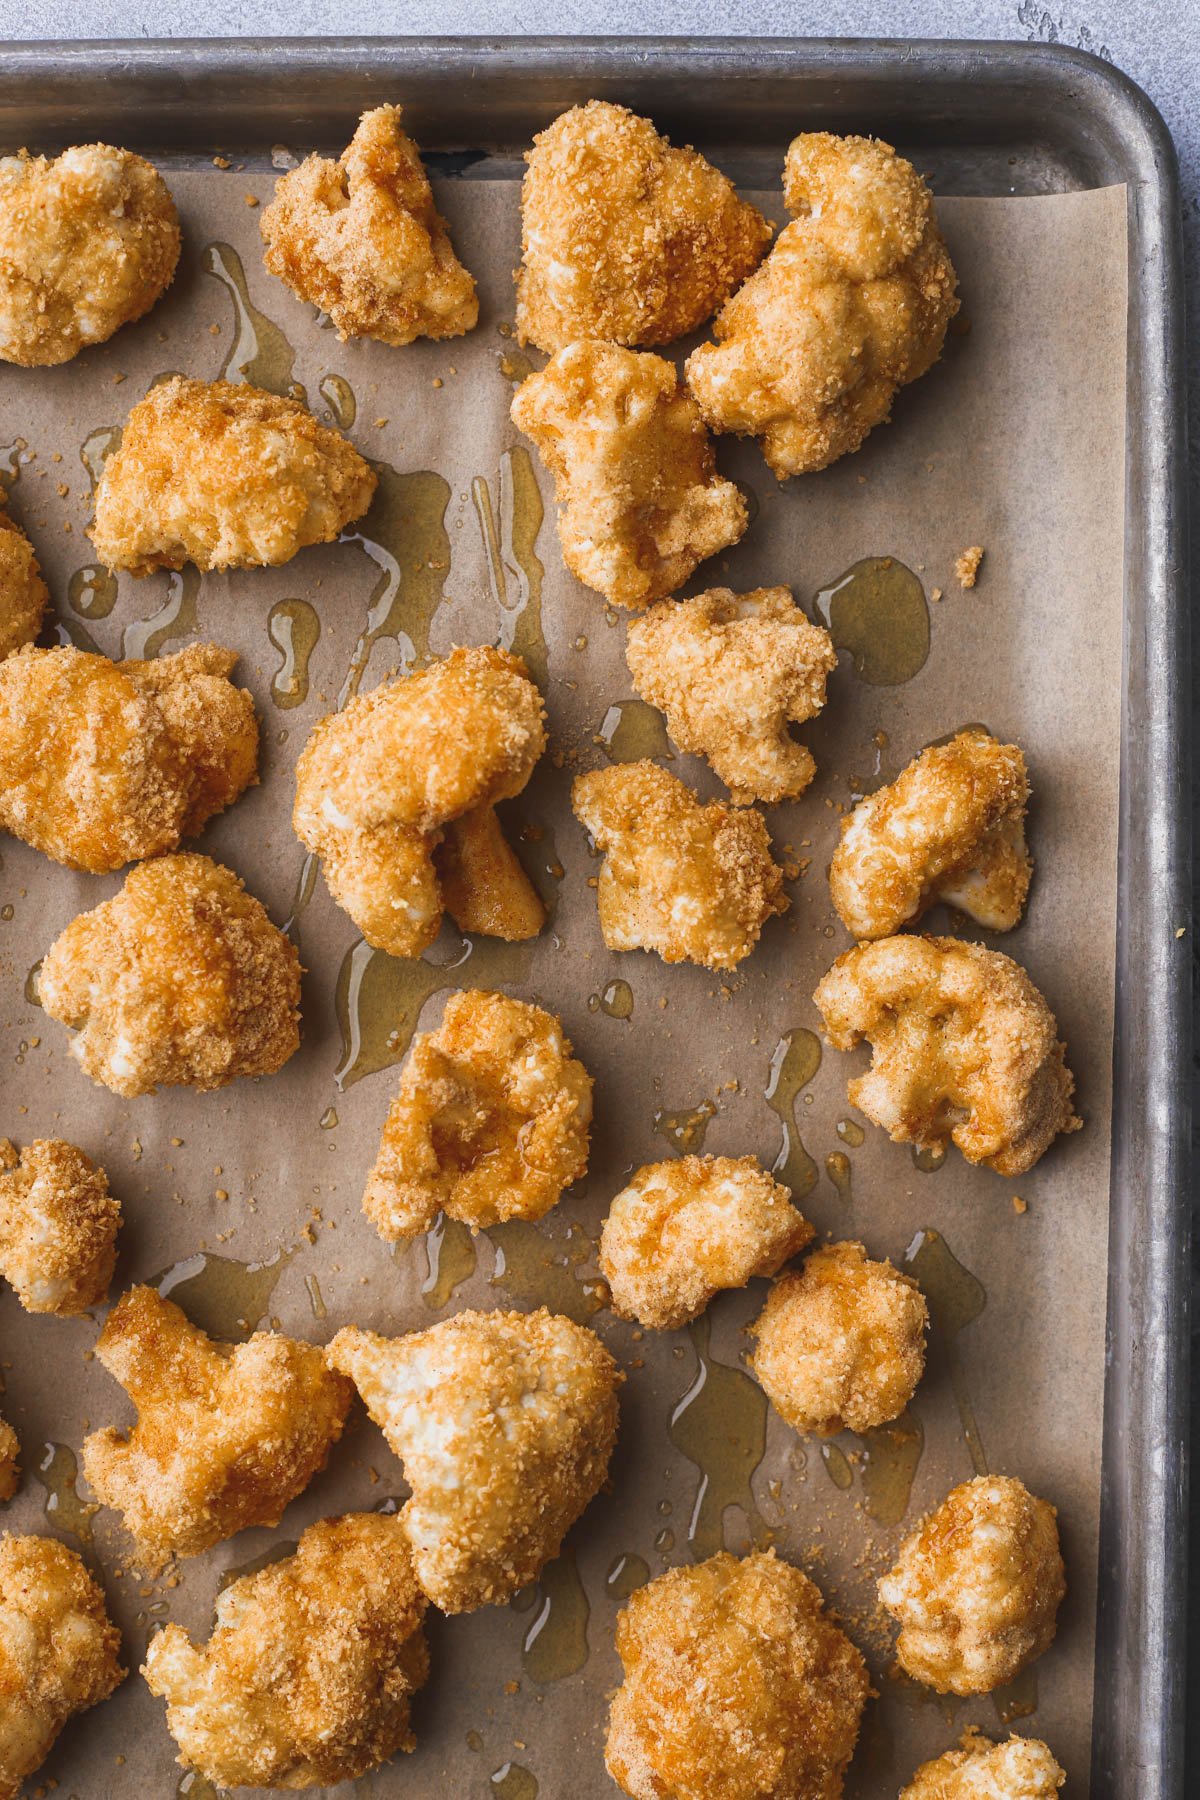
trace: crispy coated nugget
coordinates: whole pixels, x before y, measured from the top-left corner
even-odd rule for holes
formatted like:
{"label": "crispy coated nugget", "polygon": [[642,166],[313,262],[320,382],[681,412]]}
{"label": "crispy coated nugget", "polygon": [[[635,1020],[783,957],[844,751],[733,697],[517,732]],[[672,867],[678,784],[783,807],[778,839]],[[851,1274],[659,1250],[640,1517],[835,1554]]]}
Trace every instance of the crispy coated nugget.
{"label": "crispy coated nugget", "polygon": [[318,422],[300,403],[242,383],[206,382],[175,376],[154,387],[129,415],[118,448],[107,457],[95,497],[95,517],[88,531],[100,560],[109,570],[126,569],[140,577],[160,568],[181,569],[188,561],[205,570],[285,564],[305,546],[327,542],[368,510],[378,482],[373,470],[341,433]]}
{"label": "crispy coated nugget", "polygon": [[972,1731],[965,1732],[960,1747],[922,1765],[901,1792],[898,1800],[1054,1800],[1067,1777],[1044,1742],[1013,1735],[1005,1743],[996,1743]]}
{"label": "crispy coated nugget", "polygon": [[34,1141],[19,1154],[9,1140],[0,1140],[0,1274],[13,1286],[23,1307],[30,1312],[69,1316],[83,1312],[105,1300],[115,1264],[115,1241],[122,1219],[120,1204],[110,1192],[105,1172],[78,1148],[60,1139]]}
{"label": "crispy coated nugget", "polygon": [[826,680],[838,658],[828,633],[807,619],[785,586],[739,593],[717,588],[692,598],[659,602],[628,628],[627,660],[638,694],[665,713],[671,738],[686,753],[703,755],[728,787],[734,804],[780,801],[800,796],[816,773],[810,751],[794,740],[788,727],[814,718],[824,707]]}
{"label": "crispy coated nugget", "polygon": [[676,591],[702,561],[741,539],[749,520],[745,503],[735,484],[717,475],[713,450],[698,409],[667,360],[587,339],[562,348],[545,369],[526,378],[512,399],[511,419],[531,439],[554,478],[559,506],[558,522],[564,560],[576,577],[617,605],[639,609]]}
{"label": "crispy coated nugget", "polygon": [[881,1604],[901,1625],[896,1647],[898,1664],[913,1678],[939,1691],[962,1696],[989,1692],[1011,1680],[1048,1648],[1055,1636],[1057,1611],[1066,1591],[1054,1506],[1031,1495],[1018,1478],[982,1475],[955,1488],[902,1545],[894,1568],[877,1583]]}
{"label": "crispy coated nugget", "polygon": [[674,148],[647,120],[618,105],[594,100],[564,112],[534,139],[522,188],[522,267],[518,275],[517,326],[520,339],[552,353],[581,338],[595,338],[639,347],[665,344],[701,326],[756,266],[771,236],[771,227],[755,208],[739,199],[731,182],[694,150]]}
{"label": "crispy coated nugget", "polygon": [[701,1314],[718,1291],[745,1286],[751,1277],[772,1275],[813,1237],[813,1228],[792,1205],[788,1189],[776,1182],[751,1155],[738,1158],[687,1155],[642,1167],[614,1199],[601,1231],[598,1262],[611,1290],[613,1311],[654,1330],[675,1329]]}
{"label": "crispy coated nugget", "polygon": [[860,1433],[898,1418],[911,1399],[924,1369],[928,1307],[915,1281],[886,1262],[869,1261],[861,1242],[840,1242],[813,1251],[800,1271],[786,1272],[773,1283],[765,1307],[750,1332],[758,1341],[751,1366],[777,1411],[796,1431],[827,1437],[846,1429]]}
{"label": "crispy coated nugget", "polygon": [[176,848],[184,835],[194,835],[257,779],[258,727],[251,694],[228,680],[237,654],[205,642],[154,660],[118,662],[68,646],[52,649],[27,648],[0,662],[0,826],[68,867],[99,873]]}
{"label": "crispy coated nugget", "polygon": [[83,1471],[99,1502],[120,1512],[144,1566],[158,1569],[172,1557],[194,1555],[250,1526],[275,1526],[285,1509],[323,1467],[342,1430],[352,1395],[349,1382],[330,1368],[320,1347],[261,1331],[237,1346],[214,1342],[173,1303],[148,1286],[129,1289],[111,1311],[94,1348],[97,1357],[133,1400],[139,1419],[127,1434],[109,1426],[86,1437],[82,1451]]}
{"label": "crispy coated nugget", "polygon": [[716,343],[703,345],[688,358],[686,381],[713,430],[760,437],[765,458],[779,478],[821,469],[860,446],[871,429],[888,418],[898,388],[926,373],[940,353],[949,321],[958,309],[955,274],[937,225],[930,191],[911,165],[881,141],[815,132],[798,136],[789,148],[785,172],[785,203],[794,216],[759,269],[723,308],[714,325]]}
{"label": "crispy coated nugget", "polygon": [[50,597],[32,545],[25,532],[2,510],[3,492],[0,488],[0,659],[35,641]]}
{"label": "crispy coated nugget", "polygon": [[464,334],[478,322],[475,282],[454,254],[445,220],[438,214],[417,146],[401,127],[402,107],[387,104],[364,113],[346,151],[338,162],[314,155],[282,177],[260,221],[267,267],[301,298],[326,311],[341,337],[371,337],[392,345],[406,345],[418,337],[440,339]]}
{"label": "crispy coated nugget", "polygon": [[1053,1014],[1025,971],[1004,954],[948,937],[899,936],[859,945],[838,958],[813,994],[832,1045],[848,1051],[866,1037],[875,1052],[870,1072],[847,1083],[849,1101],[898,1142],[938,1148],[952,1140],[969,1162],[986,1164],[1004,1176],[1022,1175],[1038,1161],[1057,1135],[1081,1128],[1071,1103],[1074,1086]]}
{"label": "crispy coated nugget", "polygon": [[15,1495],[20,1485],[20,1474],[19,1459],[20,1447],[16,1432],[8,1421],[0,1417],[0,1501],[7,1501]]}
{"label": "crispy coated nugget", "polygon": [[602,1485],[616,1436],[618,1368],[598,1338],[587,1328],[541,1309],[531,1314],[465,1311],[428,1329],[391,1340],[351,1327],[340,1330],[327,1350],[331,1365],[350,1376],[404,1468],[412,1493],[399,1515],[409,1536],[418,1583],[434,1604],[449,1614],[506,1602],[558,1554],[564,1536]]}
{"label": "crispy coated nugget", "polygon": [[137,155],[102,143],[73,147],[51,160],[26,153],[0,158],[0,359],[26,366],[62,364],[86,346],[106,341],[122,326],[148,312],[172,281],[181,248],[175,203],[156,168]]}
{"label": "crispy coated nugget", "polygon": [[116,896],[68,924],[47,953],[39,977],[39,999],[46,1013],[76,1031],[68,1047],[87,1075],[126,1098],[155,1091],[160,1083],[212,1090],[240,1077],[274,1073],[299,1045],[300,965],[295,947],[233,873],[205,856],[165,856],[133,868]]}
{"label": "crispy coated nugget", "polygon": [[636,1592],[618,1617],[616,1639],[625,1677],[611,1704],[605,1764],[620,1788],[635,1800],[788,1800],[839,1800],[870,1684],[863,1657],[825,1611],[819,1590],[804,1573],[766,1552],[739,1559],[723,1552],[698,1565],[673,1568]]}
{"label": "crispy coated nugget", "polygon": [[17,1800],[24,1778],[40,1768],[70,1717],[106,1699],[126,1675],[119,1662],[120,1638],[106,1611],[104,1596],[77,1554],[50,1537],[5,1535],[0,1542],[0,1800]]}
{"label": "crispy coated nugget", "polygon": [[830,893],[844,925],[859,940],[889,936],[939,902],[955,906],[989,930],[1009,930],[1020,921],[1033,867],[1025,845],[1024,816],[1030,790],[1023,755],[1017,746],[1001,744],[981,728],[967,728],[947,743],[927,747],[893,782],[863,799],[842,822],[841,837],[830,867]]}
{"label": "crispy coated nugget", "polygon": [[768,831],[757,811],[734,811],[716,801],[705,805],[680,781],[648,760],[590,772],[575,779],[572,790],[572,808],[605,857],[598,882],[600,928],[609,949],[653,949],[668,963],[688,960],[713,969],[732,969],[751,952],[768,918],[787,909],[782,873],[771,858]]}
{"label": "crispy coated nugget", "polygon": [[[438,934],[445,902],[464,929],[493,929],[501,936],[534,936],[544,921],[544,909],[507,844],[489,808],[523,790],[546,743],[543,701],[521,658],[490,647],[461,648],[410,676],[385,684],[316,723],[297,765],[293,827],[303,842],[320,856],[329,890],[371,944],[398,956],[417,956]],[[443,894],[436,852],[446,827],[456,820],[464,827],[444,867],[447,892]]]}
{"label": "crispy coated nugget", "polygon": [[500,994],[474,990],[452,994],[438,1030],[415,1037],[364,1196],[363,1208],[382,1236],[394,1243],[431,1228],[441,1210],[476,1230],[512,1218],[539,1220],[586,1170],[592,1105],[592,1080],[573,1052],[558,1019],[538,1007]]}
{"label": "crispy coated nugget", "polygon": [[411,1697],[428,1679],[429,1655],[421,1623],[427,1602],[416,1586],[407,1540],[400,1520],[368,1512],[321,1520],[303,1532],[295,1554],[232,1583],[217,1597],[214,1629],[207,1644],[198,1649],[179,1626],[170,1623],[150,1641],[143,1671],[152,1693],[167,1699],[167,1724],[181,1751],[179,1761],[220,1786],[299,1789],[353,1779],[415,1745],[409,1719]]}

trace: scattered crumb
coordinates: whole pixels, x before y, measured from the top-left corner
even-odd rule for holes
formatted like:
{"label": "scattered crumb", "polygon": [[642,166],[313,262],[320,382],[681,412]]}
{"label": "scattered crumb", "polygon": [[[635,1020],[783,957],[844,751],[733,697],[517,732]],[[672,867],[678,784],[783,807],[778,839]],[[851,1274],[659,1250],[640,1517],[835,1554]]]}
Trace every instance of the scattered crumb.
{"label": "scattered crumb", "polygon": [[222,156],[214,156],[212,160],[214,166],[222,170],[228,170],[231,166],[230,160]]}
{"label": "scattered crumb", "polygon": [[252,208],[259,206],[259,200],[257,196],[251,193],[244,194],[244,202],[247,207]]}
{"label": "scattered crumb", "polygon": [[1018,1195],[1013,1195],[1012,1202],[1013,1209],[1017,1214],[1022,1215],[1026,1213],[1028,1209],[1028,1202]]}
{"label": "scattered crumb", "polygon": [[964,590],[974,588],[984,553],[983,546],[975,545],[966,549],[956,558],[954,566],[956,577]]}

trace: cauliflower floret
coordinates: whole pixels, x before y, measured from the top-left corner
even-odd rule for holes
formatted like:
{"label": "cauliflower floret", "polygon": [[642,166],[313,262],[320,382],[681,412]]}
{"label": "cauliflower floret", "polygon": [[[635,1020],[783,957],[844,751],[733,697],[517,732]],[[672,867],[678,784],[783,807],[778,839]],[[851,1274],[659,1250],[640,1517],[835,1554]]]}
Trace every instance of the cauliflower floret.
{"label": "cauliflower floret", "polygon": [[58,1139],[35,1141],[19,1154],[9,1140],[0,1140],[0,1273],[13,1287],[26,1311],[70,1317],[104,1301],[115,1264],[115,1242],[122,1218],[120,1205],[110,1192],[105,1172],[77,1147]]}
{"label": "cauliflower floret", "polygon": [[963,1734],[962,1746],[922,1765],[902,1791],[898,1800],[1054,1800],[1067,1778],[1044,1741],[1013,1736],[1003,1743],[996,1743],[970,1730]]}
{"label": "cauliflower floret", "polygon": [[616,1640],[625,1678],[612,1701],[605,1764],[622,1791],[636,1800],[810,1800],[838,1800],[870,1686],[864,1658],[824,1610],[819,1590],[804,1573],[766,1552],[739,1559],[723,1552],[695,1566],[673,1568],[637,1591],[618,1617]]}
{"label": "cauliflower floret", "polygon": [[515,394],[510,413],[515,424],[531,438],[555,480],[563,557],[575,577],[617,605],[639,609],[676,591],[702,561],[741,539],[748,522],[747,506],[735,485],[717,475],[712,447],[698,409],[668,360],[586,339],[562,348],[543,370],[528,377]]}
{"label": "cauliflower floret", "polygon": [[396,1242],[431,1228],[441,1210],[477,1229],[511,1218],[539,1220],[586,1170],[592,1105],[592,1079],[573,1053],[558,1019],[538,1007],[494,992],[468,991],[452,995],[438,1030],[416,1036],[384,1129],[380,1150],[364,1195],[363,1208],[383,1237]]}
{"label": "cauliflower floret", "polygon": [[[523,790],[546,743],[543,701],[521,658],[491,647],[461,648],[416,673],[384,685],[316,723],[297,764],[293,827],[309,849],[319,854],[330,890],[371,944],[398,956],[416,956],[437,937],[445,904],[463,929],[494,930],[500,936],[529,937],[541,929],[546,913],[490,809]],[[451,840],[444,865],[438,854],[446,829],[455,821],[463,828]]]}
{"label": "cauliflower floret", "polygon": [[1023,824],[1029,789],[1024,758],[1018,747],[999,743],[983,729],[967,728],[949,742],[927,748],[890,784],[863,799],[842,822],[841,839],[832,859],[829,878],[833,902],[848,931],[859,940],[890,936],[940,901],[957,907],[984,927],[1003,932],[1020,921],[1032,871]]}
{"label": "cauliflower floret", "polygon": [[717,802],[702,804],[684,784],[652,762],[643,761],[592,771],[574,780],[571,806],[605,857],[598,881],[599,918],[605,943],[614,950],[656,950],[667,964],[687,960],[715,969],[732,969],[751,952],[768,918],[787,909],[782,873],[772,859],[766,825],[756,811],[735,811]]}
{"label": "cauliflower floret", "polygon": [[145,315],[169,286],[175,271],[181,244],[177,214],[171,195],[154,166],[137,155],[102,143],[70,148],[56,158],[31,157],[26,151],[0,158],[0,359],[26,366],[58,365],[74,357],[82,347],[106,341],[123,325]]}
{"label": "cauliflower floret", "polygon": [[879,1601],[901,1626],[896,1648],[898,1663],[910,1676],[937,1690],[962,1696],[989,1692],[1008,1682],[1046,1650],[1055,1638],[1057,1612],[1066,1591],[1054,1506],[1031,1495],[1020,1480],[1012,1477],[980,1476],[955,1488],[902,1545],[894,1568],[878,1582]]}
{"label": "cauliflower floret", "polygon": [[0,825],[44,853],[73,868],[100,874],[177,847],[183,835],[194,835],[257,779],[258,727],[251,695],[228,680],[237,653],[197,642],[176,653],[150,661],[117,662],[70,647],[23,650],[0,663]]}
{"label": "cauliflower floret", "polygon": [[397,1518],[359,1513],[319,1521],[304,1532],[293,1555],[229,1584],[217,1598],[214,1631],[200,1649],[173,1623],[150,1640],[143,1672],[152,1693],[167,1699],[167,1723],[185,1764],[220,1786],[297,1789],[348,1782],[416,1744],[410,1725],[410,1698],[428,1679],[429,1655],[421,1623],[427,1602],[416,1586],[404,1529]]}
{"label": "cauliflower floret", "polygon": [[7,1501],[14,1496],[20,1486],[20,1471],[19,1462],[20,1446],[16,1432],[8,1421],[0,1417],[0,1501]]}
{"label": "cauliflower floret", "polygon": [[756,266],[771,235],[771,227],[755,208],[739,199],[730,181],[694,150],[674,148],[648,121],[620,105],[594,100],[564,112],[534,139],[522,188],[522,267],[518,274],[517,327],[521,339],[551,353],[585,337],[644,347],[667,343],[701,326]]}
{"label": "cauliflower floret", "polygon": [[701,1314],[718,1291],[745,1286],[751,1277],[772,1275],[813,1237],[813,1228],[791,1204],[789,1191],[765,1172],[753,1156],[736,1158],[689,1155],[642,1167],[614,1199],[601,1231],[598,1262],[611,1290],[613,1311],[656,1331],[676,1328]]}
{"label": "cauliflower floret", "polygon": [[32,545],[25,532],[0,508],[0,659],[33,642],[38,634],[50,596]]}
{"label": "cauliflower floret", "polygon": [[687,360],[687,381],[711,429],[760,437],[767,462],[780,479],[822,468],[859,447],[872,428],[888,418],[898,388],[925,373],[939,356],[949,322],[958,309],[955,274],[936,222],[931,193],[911,165],[881,141],[813,132],[796,137],[787,153],[784,198],[795,220],[784,229],[764,263],[724,307],[713,328],[717,343],[700,346]]}
{"label": "cauliflower floret", "polygon": [[809,622],[784,586],[739,594],[719,588],[682,601],[661,601],[628,627],[627,660],[638,694],[665,713],[670,735],[682,751],[705,756],[738,805],[758,800],[771,803],[798,797],[810,784],[816,768],[810,752],[790,736],[789,726],[814,718],[824,707],[826,680],[838,660],[828,632]]}
{"label": "cauliflower floret", "polygon": [[320,1348],[265,1331],[238,1345],[215,1343],[176,1306],[148,1286],[130,1289],[113,1308],[95,1345],[95,1355],[133,1400],[139,1418],[127,1435],[111,1427],[90,1434],[82,1446],[83,1472],[101,1504],[120,1511],[143,1564],[160,1568],[170,1557],[194,1555],[250,1526],[275,1526],[286,1507],[322,1468],[341,1433],[352,1394],[349,1382],[330,1368]]}
{"label": "cauliflower floret", "polygon": [[260,221],[267,267],[300,298],[327,312],[340,337],[371,337],[391,345],[405,345],[422,336],[437,339],[461,335],[477,324],[478,308],[474,282],[453,251],[445,221],[436,210],[430,185],[415,143],[401,127],[402,107],[388,104],[363,113],[347,150],[338,162],[314,155],[282,177]]}
{"label": "cauliflower floret", "polygon": [[157,1085],[188,1085],[206,1092],[239,1078],[276,1072],[299,1045],[300,964],[295,948],[234,874],[206,857],[192,854],[161,857],[133,868],[116,896],[70,923],[46,953],[39,979],[39,998],[44,1011],[76,1031],[68,1048],[90,1078],[126,1098],[154,1092]]}
{"label": "cauliflower floret", "polygon": [[1006,1177],[1026,1173],[1059,1135],[1081,1127],[1070,1105],[1074,1086],[1052,1012],[1023,969],[1004,954],[951,938],[900,936],[860,945],[838,958],[813,995],[833,1047],[847,1051],[866,1037],[875,1052],[870,1072],[847,1083],[849,1101],[898,1142],[940,1148],[952,1140],[969,1162],[984,1163]]}
{"label": "cauliflower floret", "polygon": [[810,1255],[802,1270],[783,1274],[774,1282],[762,1313],[751,1330],[758,1343],[751,1366],[778,1413],[797,1431],[826,1437],[847,1429],[860,1433],[898,1418],[911,1399],[924,1369],[927,1306],[915,1281],[886,1262],[869,1261],[862,1243],[843,1242],[821,1247]]}
{"label": "cauliflower floret", "polygon": [[24,1778],[40,1768],[70,1717],[106,1699],[126,1674],[119,1662],[120,1636],[107,1614],[103,1594],[76,1553],[49,1537],[6,1535],[0,1542],[0,1800],[17,1800]]}
{"label": "cauliflower floret", "polygon": [[412,1493],[399,1514],[411,1545],[418,1584],[440,1610],[453,1613],[505,1602],[558,1554],[563,1538],[603,1483],[616,1436],[619,1372],[610,1354],[591,1330],[541,1309],[531,1314],[463,1312],[427,1330],[391,1340],[352,1327],[341,1329],[328,1348],[331,1365],[349,1375],[403,1465]]}
{"label": "cauliflower floret", "polygon": [[140,577],[160,568],[181,569],[188,561],[205,570],[285,564],[305,546],[332,541],[347,524],[366,513],[378,485],[375,473],[343,435],[319,423],[300,403],[247,385],[174,376],[154,387],[128,416],[118,448],[107,458],[95,498],[95,516],[89,531],[99,559],[110,570],[125,569]]}

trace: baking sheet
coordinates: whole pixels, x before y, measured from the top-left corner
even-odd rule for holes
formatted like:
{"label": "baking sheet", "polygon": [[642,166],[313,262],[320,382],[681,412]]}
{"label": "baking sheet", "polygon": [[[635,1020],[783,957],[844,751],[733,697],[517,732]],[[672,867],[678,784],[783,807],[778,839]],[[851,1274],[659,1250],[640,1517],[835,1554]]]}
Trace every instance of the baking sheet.
{"label": "baking sheet", "polygon": [[[1057,1646],[1037,1665],[1035,1729],[1085,1789],[1090,1725],[1105,1300],[1121,626],[1126,294],[1124,189],[1030,199],[946,200],[939,210],[960,273],[969,328],[857,457],[780,491],[751,445],[721,444],[721,463],[755,494],[759,513],[745,541],[691,584],[788,582],[807,605],[864,556],[896,556],[932,591],[928,661],[902,686],[872,686],[844,653],[824,719],[805,731],[820,771],[808,796],[767,816],[781,857],[797,866],[792,909],[733,978],[606,952],[598,935],[586,843],[566,804],[571,773],[648,741],[623,660],[624,624],[561,568],[548,482],[506,419],[513,382],[528,364],[510,338],[518,195],[512,182],[449,181],[438,192],[483,301],[477,332],[449,346],[343,345],[261,268],[255,208],[271,179],[234,170],[173,176],[188,245],[172,295],[140,326],[62,370],[0,372],[0,442],[21,440],[11,506],[33,535],[65,629],[111,653],[175,648],[194,629],[239,649],[264,722],[263,782],[199,842],[243,874],[280,922],[295,914],[304,859],[290,831],[291,767],[310,724],[342,694],[351,669],[368,688],[412,655],[489,639],[545,651],[553,753],[508,815],[556,909],[549,933],[529,949],[445,939],[417,966],[367,956],[318,879],[295,925],[307,974],[304,1047],[279,1077],[210,1096],[169,1092],[128,1104],[90,1086],[65,1056],[65,1033],[25,998],[27,975],[62,925],[120,884],[58,870],[9,839],[0,876],[6,1131],[16,1139],[66,1135],[103,1161],[128,1213],[116,1286],[170,1271],[176,1297],[211,1324],[265,1315],[317,1340],[349,1320],[398,1333],[467,1304],[551,1304],[590,1319],[629,1370],[611,1494],[593,1504],[537,1592],[510,1608],[431,1624],[434,1676],[416,1708],[417,1754],[357,1785],[358,1794],[422,1793],[609,1794],[600,1754],[618,1594],[640,1570],[768,1537],[811,1569],[871,1658],[879,1688],[847,1792],[885,1792],[972,1722],[1000,1730],[996,1703],[939,1701],[887,1676],[887,1639],[871,1603],[874,1579],[911,1520],[984,1457],[1059,1504],[1070,1588]],[[843,1084],[863,1059],[826,1053],[789,1126],[818,1178],[801,1207],[823,1230],[897,1259],[931,1231],[987,1291],[982,1311],[955,1333],[942,1320],[913,1409],[924,1442],[905,1519],[879,1520],[899,1488],[849,1435],[824,1456],[769,1416],[740,1372],[741,1332],[766,1290],[720,1297],[699,1331],[645,1339],[596,1308],[594,1237],[627,1170],[684,1145],[775,1160],[785,1129],[766,1092],[789,1033],[796,1068],[818,1023],[811,988],[845,941],[824,881],[841,805],[895,773],[923,744],[974,720],[1023,744],[1033,773],[1035,882],[1028,919],[1005,944],[1045,990],[1067,1039],[1087,1126],[1015,1187],[953,1159],[927,1173],[872,1128],[855,1144]],[[377,512],[341,544],[307,552],[283,570],[119,581],[115,603],[86,576],[87,467],[154,377],[171,370],[302,384],[315,409],[357,413],[349,435],[390,469]],[[436,1310],[464,1248],[450,1233],[434,1280],[424,1245],[391,1259],[357,1208],[396,1076],[384,1068],[416,1021],[433,1023],[447,986],[495,983],[555,1008],[598,1084],[590,1176],[536,1232],[510,1229],[476,1241],[477,1267]],[[87,1356],[92,1326],[26,1317],[7,1293],[0,1304],[9,1415],[22,1439],[27,1480],[7,1516],[17,1530],[70,1524],[89,1533],[133,1661],[164,1615],[206,1635],[216,1581],[324,1514],[404,1494],[399,1469],[376,1431],[361,1419],[276,1533],[251,1532],[182,1567],[175,1589],[118,1572],[125,1543],[110,1514],[78,1519],[62,1475],[86,1428],[130,1417],[122,1393]],[[80,1796],[169,1790],[172,1748],[155,1702],[136,1677],[68,1734],[45,1771]],[[304,701],[291,706],[282,643],[312,619],[321,621]],[[961,594],[951,564],[969,543],[987,550],[978,588]],[[721,791],[703,764],[677,756],[669,766],[707,794]],[[950,1295],[974,1312],[982,1296],[960,1277]],[[1031,1704],[1030,1681],[1001,1708]]]}

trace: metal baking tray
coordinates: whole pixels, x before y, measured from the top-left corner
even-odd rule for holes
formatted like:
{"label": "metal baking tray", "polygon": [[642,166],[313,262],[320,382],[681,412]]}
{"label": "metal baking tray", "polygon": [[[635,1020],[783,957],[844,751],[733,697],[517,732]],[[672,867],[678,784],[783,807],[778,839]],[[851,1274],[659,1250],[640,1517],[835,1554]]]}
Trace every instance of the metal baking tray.
{"label": "metal baking tray", "polygon": [[0,63],[0,147],[51,146],[108,137],[177,167],[215,144],[259,167],[278,138],[340,150],[359,111],[403,92],[408,123],[442,172],[467,171],[478,152],[516,162],[532,134],[561,109],[587,97],[613,97],[653,115],[660,127],[719,155],[730,172],[749,182],[796,127],[873,131],[918,157],[941,194],[1042,193],[1125,182],[1130,192],[1125,604],[1114,1106],[1106,1388],[1092,1793],[1149,1800],[1182,1793],[1186,1582],[1186,1284],[1188,1276],[1189,946],[1175,936],[1189,909],[1185,445],[1179,209],[1173,144],[1147,96],[1109,64],[1058,45],[757,39],[342,39],[9,44]]}

